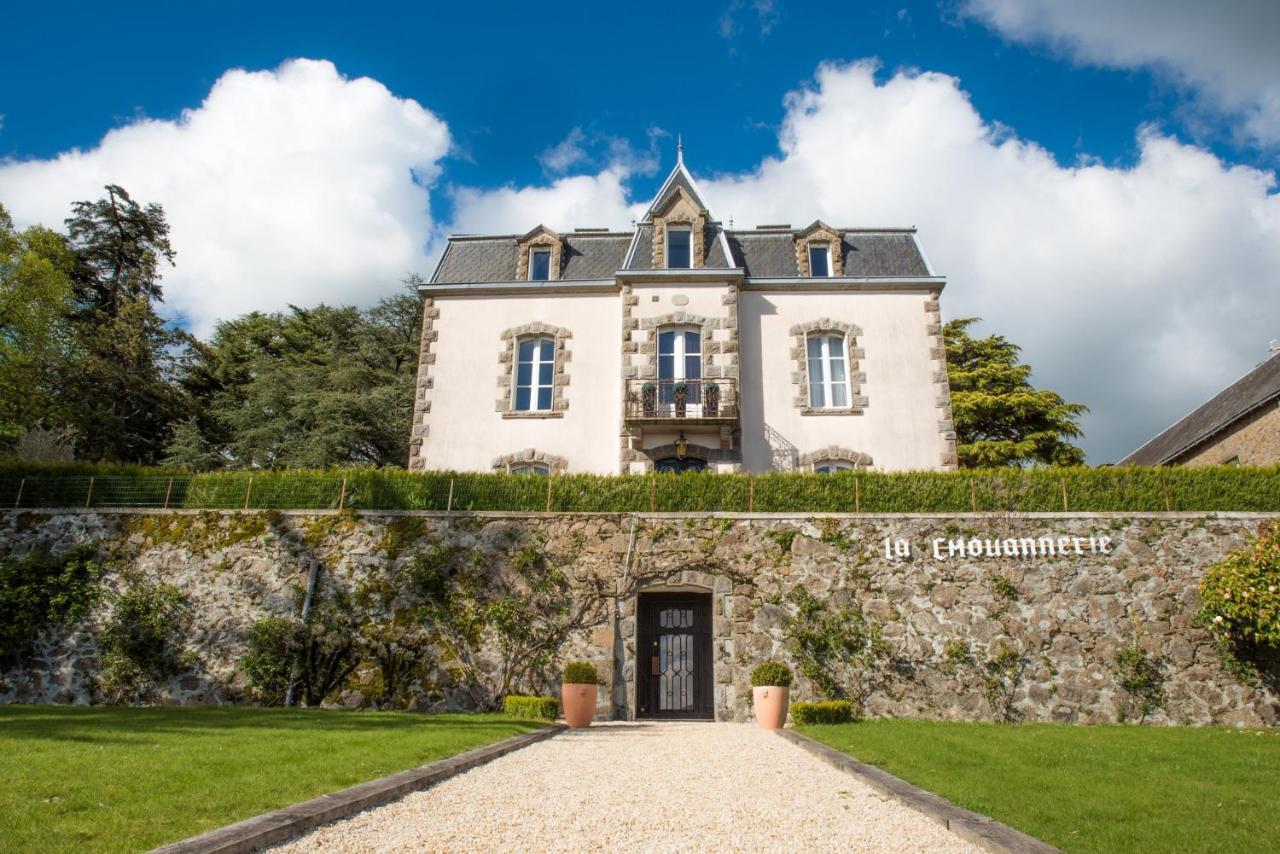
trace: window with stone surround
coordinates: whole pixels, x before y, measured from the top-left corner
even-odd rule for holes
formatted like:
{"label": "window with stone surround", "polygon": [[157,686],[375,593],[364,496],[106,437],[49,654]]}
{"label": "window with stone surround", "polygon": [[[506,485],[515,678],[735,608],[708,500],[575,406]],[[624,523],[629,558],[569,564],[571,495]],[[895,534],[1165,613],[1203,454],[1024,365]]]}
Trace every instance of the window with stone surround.
{"label": "window with stone surround", "polygon": [[569,330],[539,322],[534,322],[501,332],[502,347],[499,354],[500,372],[497,383],[503,395],[496,401],[496,410],[505,418],[561,418],[568,407],[566,395],[569,378],[566,368],[571,355],[566,345],[571,336]]}
{"label": "window with stone surround", "polygon": [[868,401],[861,393],[861,385],[867,378],[859,369],[859,362],[866,354],[857,345],[857,337],[863,333],[856,325],[826,318],[791,327],[793,365],[792,380],[796,390],[795,405],[805,415],[857,415],[862,413]]}
{"label": "window with stone surround", "polygon": [[492,468],[495,472],[514,474],[540,475],[544,476],[562,474],[567,468],[567,461],[563,457],[536,450],[532,447],[494,458]]}
{"label": "window with stone surround", "polygon": [[872,464],[872,458],[867,454],[838,446],[832,445],[814,451],[802,454],[797,459],[798,468],[802,471],[827,474],[843,471],[853,471],[870,468]]}

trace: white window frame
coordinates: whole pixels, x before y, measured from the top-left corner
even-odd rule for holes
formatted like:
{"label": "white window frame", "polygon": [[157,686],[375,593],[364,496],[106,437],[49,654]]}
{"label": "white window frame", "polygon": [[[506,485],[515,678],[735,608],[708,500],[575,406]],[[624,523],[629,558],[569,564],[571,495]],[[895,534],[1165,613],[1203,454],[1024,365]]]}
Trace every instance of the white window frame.
{"label": "white window frame", "polygon": [[[680,382],[699,382],[697,402],[686,403],[686,417],[699,417],[702,410],[702,393],[705,389],[706,380],[703,374],[702,331],[699,326],[686,324],[672,324],[657,328],[655,338],[655,356],[658,382],[668,381],[674,384]],[[662,377],[661,372],[662,358],[661,337],[664,333],[675,333],[672,356],[673,377]],[[694,355],[698,358],[699,377],[687,377],[687,358]],[[698,350],[696,354],[687,353],[685,344],[687,333],[694,333],[698,344]],[[659,412],[669,415],[674,412],[674,401],[669,402],[659,402]]]}
{"label": "white window frame", "polygon": [[[830,332],[814,332],[805,337],[805,359],[807,384],[805,391],[811,409],[840,410],[851,408],[848,336]],[[815,339],[821,340],[821,349],[819,359],[822,366],[823,374],[820,385],[823,393],[823,405],[814,404],[812,367],[810,363],[809,342]],[[833,338],[842,341],[843,355],[837,360],[843,363],[844,380],[840,382],[833,382],[831,367],[833,360],[830,354],[830,342]],[[843,386],[846,402],[842,404],[834,404],[833,388],[837,386]]]}
{"label": "white window frame", "polygon": [[830,459],[817,460],[812,466],[813,473],[824,474],[828,474],[843,471],[855,471],[854,465],[846,460]]}
{"label": "white window frame", "polygon": [[[512,371],[512,412],[549,412],[554,409],[555,401],[554,383],[555,379],[555,338],[544,335],[531,335],[516,340]],[[531,361],[530,384],[522,387],[519,381],[520,352],[523,345],[531,342],[535,344]],[[530,392],[528,409],[521,409],[518,404],[519,389],[526,386]],[[547,364],[552,365],[552,377],[550,383],[544,384],[539,381],[541,366]],[[546,408],[538,407],[538,399],[543,388],[550,391],[550,403]],[[542,358],[543,342],[550,342],[553,347],[550,360]]]}
{"label": "white window frame", "polygon": [[[692,238],[692,225],[670,225],[666,226],[666,239],[664,242],[664,251],[666,255],[666,265],[667,269],[692,269],[694,265],[694,260],[693,256],[694,248]],[[671,266],[670,259],[670,236],[673,231],[680,231],[688,234],[689,260],[688,266],[676,268]]]}
{"label": "white window frame", "polygon": [[[809,255],[809,269],[811,277],[831,277],[833,273],[831,261],[831,248],[830,244],[824,241],[816,241],[808,243],[807,248]],[[813,273],[813,258],[815,250],[825,254],[826,266],[826,273],[821,275]]]}
{"label": "white window frame", "polygon": [[[552,251],[550,247],[531,247],[529,250],[529,264],[528,271],[529,281],[550,281],[551,277]],[[547,279],[539,279],[534,277],[534,256],[541,253],[547,256]]]}

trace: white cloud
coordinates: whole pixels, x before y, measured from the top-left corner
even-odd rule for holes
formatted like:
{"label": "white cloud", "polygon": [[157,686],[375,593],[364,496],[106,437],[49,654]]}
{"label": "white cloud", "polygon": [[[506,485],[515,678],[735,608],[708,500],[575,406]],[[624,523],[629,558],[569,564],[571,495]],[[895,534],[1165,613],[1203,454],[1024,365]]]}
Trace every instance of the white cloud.
{"label": "white cloud", "polygon": [[1082,62],[1117,68],[1149,68],[1200,94],[1199,105],[1213,112],[1239,116],[1244,134],[1264,144],[1280,145],[1280,54],[1275,45],[1280,32],[1280,4],[1273,0],[1127,0],[1123,3],[1112,0],[967,0],[964,10],[1015,41],[1050,44]]}
{"label": "white cloud", "polygon": [[586,160],[588,156],[583,146],[585,135],[581,129],[575,126],[562,141],[542,152],[538,157],[540,164],[549,172],[559,174],[567,171],[574,166]]}
{"label": "white cloud", "polygon": [[539,223],[556,230],[567,230],[577,227],[630,228],[632,220],[637,214],[632,211],[624,182],[631,172],[621,165],[614,165],[595,175],[585,175],[559,178],[547,187],[504,187],[496,189],[456,188],[452,191],[455,215],[449,231],[456,233],[524,233]]}
{"label": "white cloud", "polygon": [[204,102],[175,121],[139,119],[108,133],[95,149],[65,152],[52,160],[0,162],[0,198],[18,221],[60,227],[74,200],[99,198],[106,183],[123,185],[137,201],[162,203],[170,222],[178,263],[164,278],[167,311],[184,315],[197,334],[208,335],[216,321],[252,310],[276,310],[290,304],[369,303],[396,290],[407,272],[429,272],[424,250],[431,228],[427,191],[450,144],[447,125],[415,101],[398,98],[374,79],[345,79],[329,61],[293,60],[272,71],[229,70],[217,80]]}
{"label": "white cloud", "polygon": [[[1093,407],[1085,422],[1092,462],[1115,461],[1260,361],[1269,340],[1280,334],[1273,274],[1280,266],[1280,202],[1273,174],[1225,164],[1211,154],[1144,128],[1139,133],[1140,160],[1129,170],[1095,164],[1063,168],[1043,149],[983,120],[952,76],[899,73],[877,86],[872,63],[821,67],[814,85],[788,96],[779,153],[748,174],[699,178],[714,215],[733,214],[739,226],[770,222],[808,223],[817,217],[838,225],[917,225],[935,267],[950,279],[942,304],[946,316],[983,315],[983,330],[1001,333],[1022,346],[1038,383]],[[615,170],[555,182],[551,187],[459,192],[455,198],[462,230],[523,232],[540,220],[557,227],[625,223],[648,202],[628,197],[625,172]]]}

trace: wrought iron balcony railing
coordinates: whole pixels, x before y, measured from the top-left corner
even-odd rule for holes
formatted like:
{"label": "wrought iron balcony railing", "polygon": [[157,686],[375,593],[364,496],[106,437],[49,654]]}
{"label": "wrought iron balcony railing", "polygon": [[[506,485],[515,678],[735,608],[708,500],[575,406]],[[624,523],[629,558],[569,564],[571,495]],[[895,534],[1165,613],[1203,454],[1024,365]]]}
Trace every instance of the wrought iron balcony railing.
{"label": "wrought iron balcony railing", "polygon": [[625,417],[629,421],[721,423],[738,420],[738,387],[735,379],[699,379],[695,380],[630,380],[627,384],[625,402]]}

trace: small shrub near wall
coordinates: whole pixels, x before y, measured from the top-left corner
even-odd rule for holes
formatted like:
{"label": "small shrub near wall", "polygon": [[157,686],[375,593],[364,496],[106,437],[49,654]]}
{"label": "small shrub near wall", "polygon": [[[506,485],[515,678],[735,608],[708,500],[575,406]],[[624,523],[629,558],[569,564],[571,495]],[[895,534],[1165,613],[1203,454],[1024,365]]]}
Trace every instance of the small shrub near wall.
{"label": "small shrub near wall", "polygon": [[1218,642],[1229,669],[1244,679],[1253,679],[1261,658],[1273,658],[1280,647],[1280,524],[1262,527],[1250,547],[1233,552],[1220,562],[1208,568],[1200,584],[1201,608],[1199,617]]}
{"label": "small shrub near wall", "polygon": [[517,695],[509,695],[504,698],[503,707],[503,712],[506,716],[520,719],[553,721],[557,718],[559,705],[557,698]]}
{"label": "small shrub near wall", "polygon": [[596,667],[589,662],[581,661],[576,661],[567,663],[563,672],[563,683],[568,684],[598,685],[601,681]]}
{"label": "small shrub near wall", "polygon": [[843,700],[829,700],[817,702],[797,702],[791,705],[791,715],[795,725],[802,726],[816,724],[831,724],[846,723],[853,720],[853,707],[851,702]]}

